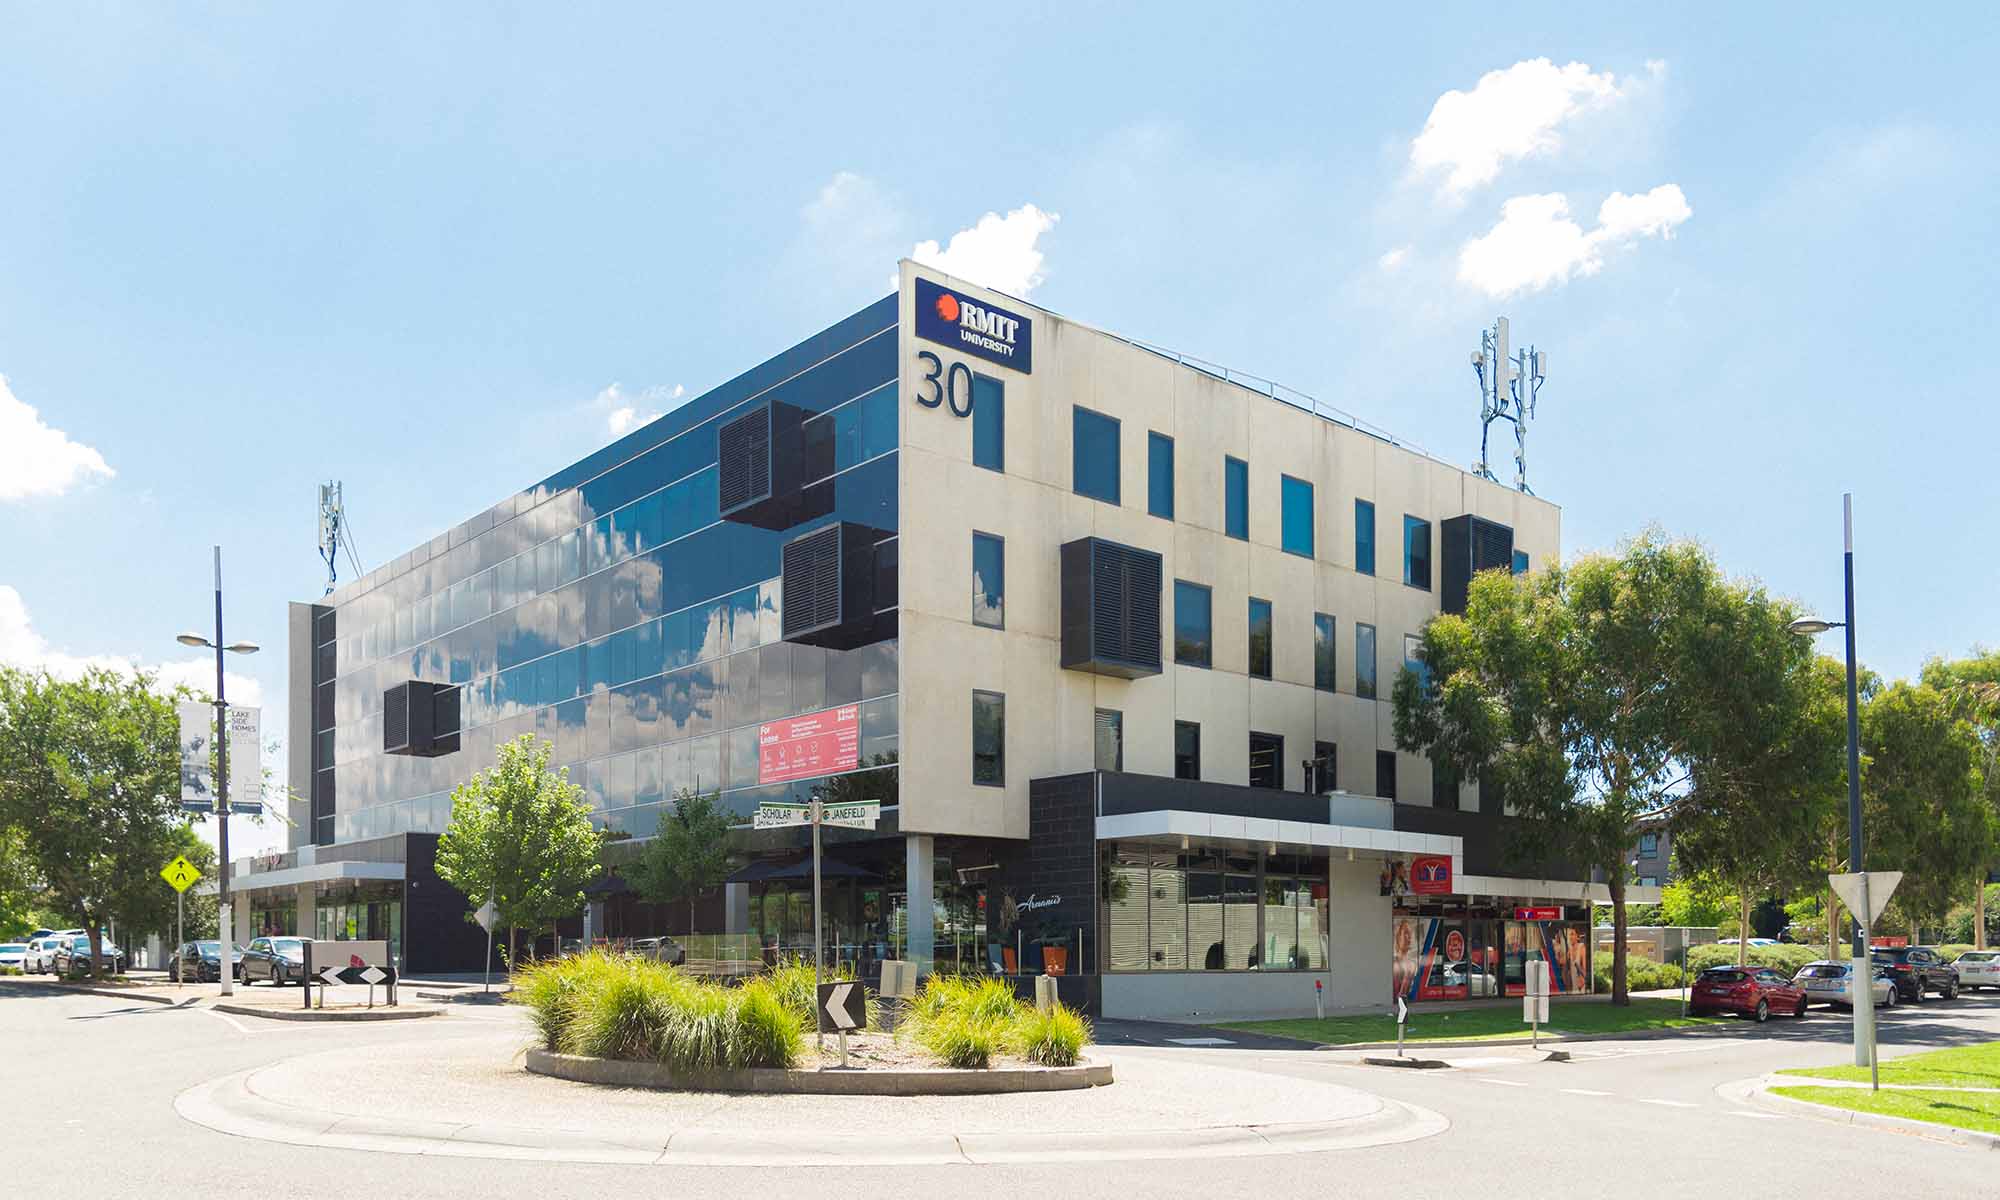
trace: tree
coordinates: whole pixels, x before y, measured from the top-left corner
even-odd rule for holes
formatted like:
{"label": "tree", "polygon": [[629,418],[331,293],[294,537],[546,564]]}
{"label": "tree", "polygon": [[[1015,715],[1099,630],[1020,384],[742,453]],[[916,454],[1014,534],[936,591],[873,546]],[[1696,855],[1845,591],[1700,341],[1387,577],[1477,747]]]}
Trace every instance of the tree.
{"label": "tree", "polygon": [[0,667],[0,825],[20,830],[26,862],[55,909],[80,921],[90,938],[92,976],[97,976],[103,926],[119,914],[132,889],[147,881],[166,887],[157,875],[179,822],[177,720],[173,696],[155,693],[150,675],[129,676],[94,668],[75,681]]}
{"label": "tree", "polygon": [[[1968,721],[1979,743],[1978,764],[1983,782],[1982,792],[1986,803],[2000,821],[2000,651],[1976,647],[1968,658],[1950,661],[1934,658],[1923,665],[1921,681],[1947,695],[1954,712]],[[1985,948],[1987,898],[1982,875],[1982,886],[1976,886],[1971,940],[1977,948]],[[1986,866],[1989,875],[2000,862],[1989,861]]]}
{"label": "tree", "polygon": [[1955,716],[1947,697],[1932,687],[1899,682],[1874,696],[1861,713],[1862,746],[1867,760],[1863,778],[1867,865],[1905,872],[1891,906],[1896,915],[1911,925],[1914,938],[1923,922],[1941,922],[1954,903],[1981,881],[1994,853],[1994,813],[1980,794],[1982,783],[1977,768],[1978,742],[1969,724]]}
{"label": "tree", "polygon": [[[1679,875],[1662,889],[1661,913],[1663,922],[1671,926],[1706,927],[1720,927],[1741,920],[1739,900],[1720,879],[1714,876],[1689,872]],[[1681,870],[1677,861],[1676,870]]]}
{"label": "tree", "polygon": [[[124,881],[111,898],[110,914],[121,930],[134,936],[159,932],[166,941],[175,930],[181,899],[158,871],[177,856],[184,856],[209,880],[215,877],[216,852],[185,820],[168,826],[163,840],[150,852],[157,863],[153,870]],[[215,897],[197,895],[191,892],[185,897],[186,938],[206,937],[216,924],[218,905]]]}
{"label": "tree", "polygon": [[583,789],[569,782],[566,769],[549,769],[550,744],[525,734],[498,747],[496,766],[478,772],[453,791],[451,816],[437,847],[436,866],[439,876],[477,906],[492,898],[498,921],[508,929],[508,962],[514,964],[519,930],[537,931],[582,909],[583,887],[599,874],[602,834],[594,827]]}
{"label": "tree", "polygon": [[43,890],[27,853],[25,832],[0,823],[0,940],[17,940],[37,928]]}
{"label": "tree", "polygon": [[643,899],[657,904],[688,903],[688,931],[693,932],[694,902],[699,895],[720,884],[730,869],[727,841],[731,820],[721,807],[719,793],[698,793],[684,787],[677,793],[672,807],[661,814],[657,835],[642,847],[639,858],[628,869],[628,881]]}
{"label": "tree", "polygon": [[1647,533],[1614,556],[1590,556],[1523,577],[1484,571],[1472,583],[1464,616],[1444,614],[1425,626],[1418,655],[1424,676],[1406,668],[1394,683],[1395,725],[1399,748],[1424,752],[1463,779],[1492,778],[1517,815],[1510,838],[1510,855],[1554,854],[1603,874],[1614,910],[1613,1003],[1628,1004],[1625,894],[1631,879],[1630,851],[1645,817],[1667,808],[1687,779],[1688,735],[1698,724],[1689,710],[1704,688],[1682,686],[1694,671],[1693,656],[1714,652],[1715,638],[1702,623],[1722,582],[1710,558],[1696,546]]}

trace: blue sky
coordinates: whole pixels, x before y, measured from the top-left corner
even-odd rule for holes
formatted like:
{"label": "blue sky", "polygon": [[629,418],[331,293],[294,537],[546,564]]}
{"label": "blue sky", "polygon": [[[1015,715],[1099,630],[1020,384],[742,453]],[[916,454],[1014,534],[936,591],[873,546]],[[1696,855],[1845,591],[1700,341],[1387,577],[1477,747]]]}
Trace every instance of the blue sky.
{"label": "blue sky", "polygon": [[1563,506],[1566,550],[1608,548],[1650,523],[1703,540],[1728,568],[1829,612],[1840,604],[1839,494],[1856,492],[1861,654],[1890,675],[1996,637],[1995,311],[2000,165],[1994,10],[1973,4],[1911,16],[1789,8],[1738,14],[1434,6],[1410,17],[1273,8],[875,5],[862,21],[825,6],[693,13],[652,6],[535,10],[6,5],[0,91],[0,658],[65,667],[109,657],[198,677],[171,635],[207,619],[210,544],[224,545],[232,633],[272,648],[232,664],[282,727],[284,601],[319,595],[314,485],[338,477],[368,567],[609,440],[614,427],[704,389],[885,292],[895,259],[932,240],[948,263],[1077,318],[1282,381],[1463,464],[1477,456],[1478,396],[1466,358],[1495,314],[1554,365],[1529,440],[1530,483]]}

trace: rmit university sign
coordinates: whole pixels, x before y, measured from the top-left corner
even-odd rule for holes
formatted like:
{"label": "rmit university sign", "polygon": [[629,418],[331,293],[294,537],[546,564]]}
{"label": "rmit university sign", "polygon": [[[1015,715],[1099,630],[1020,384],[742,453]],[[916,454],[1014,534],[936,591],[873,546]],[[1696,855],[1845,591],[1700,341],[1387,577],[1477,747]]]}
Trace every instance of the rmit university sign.
{"label": "rmit university sign", "polygon": [[915,319],[917,336],[1026,373],[1032,371],[1032,321],[1027,317],[973,300],[922,277],[915,278]]}

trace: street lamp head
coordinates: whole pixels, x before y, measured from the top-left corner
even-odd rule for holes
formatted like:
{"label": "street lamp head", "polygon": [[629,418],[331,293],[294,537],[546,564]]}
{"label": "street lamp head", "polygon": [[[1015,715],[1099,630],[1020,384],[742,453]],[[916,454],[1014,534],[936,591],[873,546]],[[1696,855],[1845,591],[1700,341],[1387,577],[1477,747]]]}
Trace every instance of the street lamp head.
{"label": "street lamp head", "polygon": [[1814,618],[1799,618],[1788,623],[1787,630],[1793,634],[1803,636],[1814,636],[1841,627],[1841,624]]}
{"label": "street lamp head", "polygon": [[195,647],[209,647],[213,644],[202,635],[191,633],[182,633],[176,636],[176,641],[184,645]]}
{"label": "street lamp head", "polygon": [[241,654],[252,654],[261,650],[258,644],[250,642],[237,642],[225,648],[230,652]]}

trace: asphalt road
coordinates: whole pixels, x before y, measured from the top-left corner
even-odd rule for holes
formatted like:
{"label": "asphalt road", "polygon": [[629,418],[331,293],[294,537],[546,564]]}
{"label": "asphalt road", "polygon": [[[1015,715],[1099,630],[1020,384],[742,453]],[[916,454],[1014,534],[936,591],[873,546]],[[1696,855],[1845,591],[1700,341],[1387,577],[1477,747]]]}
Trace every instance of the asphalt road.
{"label": "asphalt road", "polygon": [[[1829,1013],[1698,1038],[1577,1044],[1571,1063],[1528,1063],[1478,1049],[1448,1053],[1471,1064],[1452,1071],[1410,1072],[1356,1065],[1348,1055],[1256,1045],[1188,1046],[1160,1043],[1206,1031],[1114,1025],[1104,1031],[1123,1055],[1169,1055],[1266,1073],[1330,1080],[1433,1109],[1451,1120],[1448,1132],[1412,1143],[1308,1155],[1008,1166],[777,1168],[636,1167],[416,1156],[296,1147],[229,1136],[187,1123],[171,1107],[180,1091],[218,1076],[307,1053],[393,1043],[418,1056],[441,1039],[489,1034],[514,1011],[466,1007],[447,1020],[367,1025],[302,1025],[41,990],[0,980],[0,1122],[12,1147],[0,1197],[314,1196],[533,1197],[648,1195],[873,1197],[913,1195],[930,1186],[958,1194],[1169,1197],[1264,1195],[1554,1197],[1688,1197],[1761,1179],[1756,1190],[1808,1194],[1879,1181],[1881,1194],[1900,1198],[1991,1195],[2000,1162],[1990,1152],[1748,1108],[1717,1094],[1718,1086],[1784,1066],[1834,1065],[1848,1060],[1845,1018]],[[1884,1054],[2000,1038],[2000,993],[1884,1015]]]}

